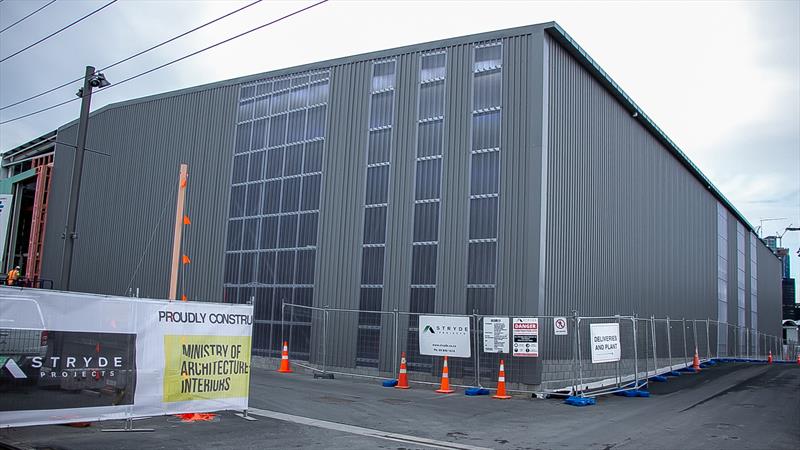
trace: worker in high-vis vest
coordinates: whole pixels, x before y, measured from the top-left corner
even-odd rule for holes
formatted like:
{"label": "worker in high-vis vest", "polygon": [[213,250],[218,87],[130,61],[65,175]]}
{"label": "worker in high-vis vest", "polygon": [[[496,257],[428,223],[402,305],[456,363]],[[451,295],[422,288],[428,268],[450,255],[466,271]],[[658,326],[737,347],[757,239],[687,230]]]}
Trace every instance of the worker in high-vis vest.
{"label": "worker in high-vis vest", "polygon": [[15,268],[8,272],[7,277],[7,285],[15,285],[20,276],[20,266],[16,266]]}

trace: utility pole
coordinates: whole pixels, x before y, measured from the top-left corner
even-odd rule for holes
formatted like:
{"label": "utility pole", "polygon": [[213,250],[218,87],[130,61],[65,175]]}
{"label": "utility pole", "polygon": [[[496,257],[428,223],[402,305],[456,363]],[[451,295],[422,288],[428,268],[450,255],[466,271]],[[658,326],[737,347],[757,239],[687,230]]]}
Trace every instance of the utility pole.
{"label": "utility pole", "polygon": [[78,237],[76,228],[78,205],[83,165],[84,152],[86,142],[92,90],[95,87],[106,87],[110,84],[101,73],[95,75],[95,68],[87,65],[86,69],[83,88],[79,90],[77,94],[81,99],[81,106],[77,139],[73,161],[72,173],[65,229],[62,235],[64,241],[64,247],[61,278],[59,288],[65,291],[70,290],[70,281],[73,252],[75,241]]}

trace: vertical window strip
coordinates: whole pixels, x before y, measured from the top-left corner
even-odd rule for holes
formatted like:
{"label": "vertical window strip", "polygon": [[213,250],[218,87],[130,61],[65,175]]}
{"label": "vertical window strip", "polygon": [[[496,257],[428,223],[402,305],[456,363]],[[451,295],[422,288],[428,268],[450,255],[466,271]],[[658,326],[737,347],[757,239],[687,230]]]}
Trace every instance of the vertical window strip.
{"label": "vertical window strip", "polygon": [[[471,309],[477,309],[482,313],[492,313],[493,309],[497,270],[497,224],[499,220],[499,190],[501,145],[500,136],[502,113],[502,42],[488,42],[476,45],[473,50],[472,85],[472,112],[470,154],[470,235],[468,240],[467,313],[472,313]],[[486,203],[486,199],[494,199]]]}
{"label": "vertical window strip", "polygon": [[[313,269],[317,246],[319,206],[322,170],[320,163],[324,154],[327,114],[329,71],[322,71],[268,79],[241,86],[234,155],[239,170],[245,172],[231,175],[231,209],[229,213],[224,285],[227,301],[239,302],[256,297],[256,318],[259,352],[269,355],[280,354],[280,344],[275,325],[280,323],[280,302],[284,300],[311,306],[315,276]],[[308,335],[311,318],[302,314],[289,320],[308,325],[294,328],[298,335]],[[288,173],[290,151],[295,172]],[[300,356],[308,356],[308,352],[298,349]],[[271,130],[270,125],[281,126]],[[312,128],[312,112],[315,121]]]}
{"label": "vertical window strip", "polygon": [[[436,240],[431,240],[430,232],[418,234],[416,225],[412,239],[412,273],[411,288],[436,288],[436,262],[438,258],[438,231],[441,206],[437,206],[434,215],[418,216],[418,210],[431,208],[426,203],[441,203],[442,164],[431,161],[442,161],[445,98],[447,53],[442,51],[420,55],[419,66],[419,82],[417,94],[417,131],[416,154],[414,223],[430,220],[432,225],[436,230]],[[437,191],[436,196],[427,196],[425,191]],[[421,245],[429,246],[425,249],[417,248]],[[434,169],[426,171],[430,166]],[[422,273],[426,271],[433,273]]]}
{"label": "vertical window strip", "polygon": [[[396,61],[392,59],[373,62],[371,80],[367,147],[365,151],[365,162],[366,170],[362,248],[361,288],[358,308],[362,311],[380,311],[385,271],[386,213],[382,217],[368,212],[388,209],[389,182],[391,174],[391,146],[394,118],[394,104],[396,77]],[[380,339],[381,328],[375,326],[376,314],[359,314],[358,326],[356,364],[360,366],[377,367],[379,349],[376,341]],[[377,233],[382,242],[367,242],[376,236],[372,227],[376,226],[383,227],[383,233]],[[379,261],[373,259],[376,253],[380,253]]]}

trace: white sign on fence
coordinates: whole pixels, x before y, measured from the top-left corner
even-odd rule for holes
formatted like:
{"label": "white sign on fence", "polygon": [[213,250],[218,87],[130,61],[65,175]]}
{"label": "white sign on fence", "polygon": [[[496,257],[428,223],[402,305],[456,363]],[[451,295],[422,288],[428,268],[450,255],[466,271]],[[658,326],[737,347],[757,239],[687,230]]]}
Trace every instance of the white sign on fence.
{"label": "white sign on fence", "polygon": [[539,357],[538,344],[538,334],[539,329],[538,322],[538,318],[532,317],[515,317],[513,320],[513,356],[518,357]]}
{"label": "white sign on fence", "polygon": [[419,343],[420,353],[424,355],[459,357],[469,358],[471,356],[470,319],[466,316],[423,316],[419,316]]}
{"label": "white sign on fence", "polygon": [[96,421],[215,410],[245,410],[248,405],[253,306],[194,302],[174,302],[38,290],[22,290],[2,287],[0,291],[0,326],[7,338],[0,347],[0,372],[11,366],[7,373],[14,379],[0,397],[0,428],[82,421]]}
{"label": "white sign on fence", "polygon": [[591,351],[592,363],[596,363],[615,362],[620,360],[621,356],[621,351],[619,331],[619,323],[597,323],[595,324],[590,324]]}
{"label": "white sign on fence", "polygon": [[554,335],[568,335],[567,321],[566,317],[554,317],[553,322]]}
{"label": "white sign on fence", "polygon": [[509,319],[506,317],[483,317],[483,332],[484,352],[489,353],[509,353]]}

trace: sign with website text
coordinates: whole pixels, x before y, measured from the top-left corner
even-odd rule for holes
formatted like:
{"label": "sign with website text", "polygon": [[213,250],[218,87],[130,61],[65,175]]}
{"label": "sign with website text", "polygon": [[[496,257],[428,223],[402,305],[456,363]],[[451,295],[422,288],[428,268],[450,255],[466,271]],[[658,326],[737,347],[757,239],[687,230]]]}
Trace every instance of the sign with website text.
{"label": "sign with website text", "polygon": [[424,355],[458,357],[470,358],[471,354],[470,318],[466,316],[423,316],[419,316],[419,343],[420,353]]}
{"label": "sign with website text", "polygon": [[518,357],[539,357],[539,348],[538,344],[539,330],[538,318],[532,317],[515,317],[512,322],[513,334],[513,356]]}
{"label": "sign with website text", "polygon": [[621,356],[621,352],[619,330],[619,323],[597,323],[595,324],[590,324],[591,353],[592,363],[596,363],[615,362],[620,360]]}
{"label": "sign with website text", "polygon": [[191,302],[173,302],[39,290],[22,290],[1,287],[0,294],[0,381],[5,386],[0,398],[0,428],[82,421],[95,421],[202,411],[246,409],[248,404],[252,322],[252,306]]}

